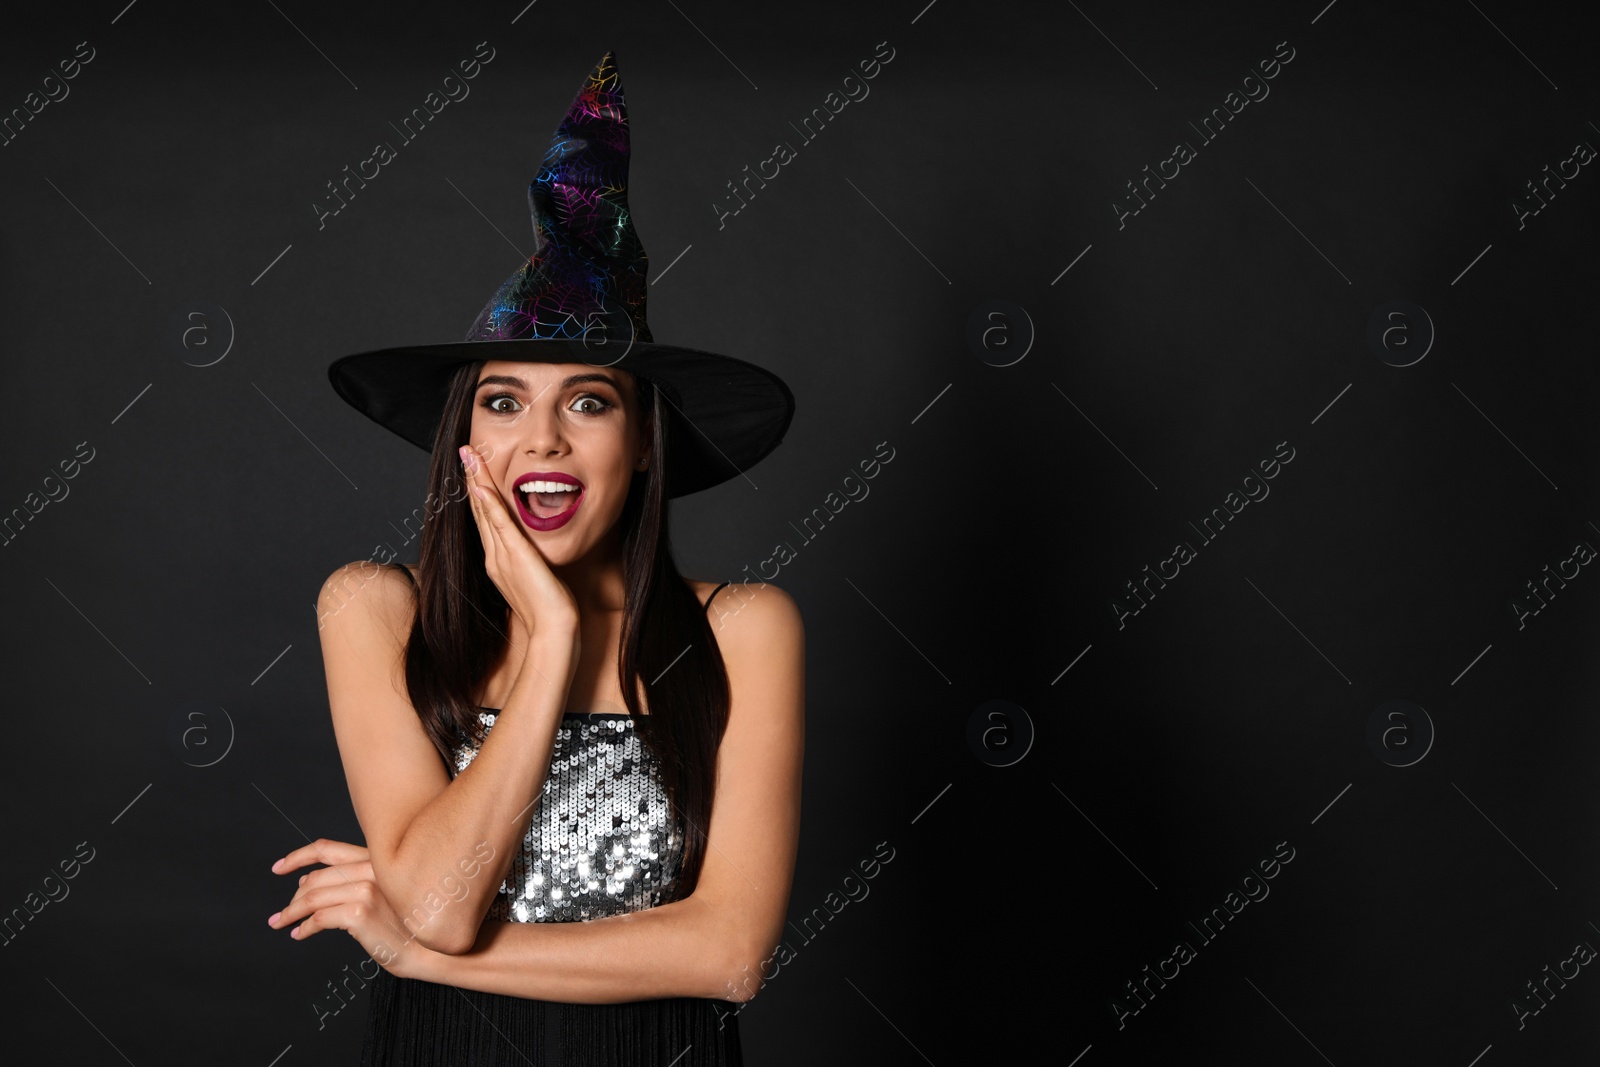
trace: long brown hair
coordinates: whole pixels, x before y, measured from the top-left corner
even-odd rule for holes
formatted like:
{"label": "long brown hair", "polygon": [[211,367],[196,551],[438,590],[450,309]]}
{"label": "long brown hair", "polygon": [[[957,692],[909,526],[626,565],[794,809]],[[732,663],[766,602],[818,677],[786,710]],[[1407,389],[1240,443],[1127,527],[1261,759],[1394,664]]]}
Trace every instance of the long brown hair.
{"label": "long brown hair", "polygon": [[[685,853],[672,900],[689,895],[697,882],[703,861],[715,788],[717,755],[732,699],[724,661],[698,598],[677,570],[670,546],[665,475],[670,447],[667,412],[658,390],[645,378],[636,375],[637,414],[651,423],[652,459],[647,471],[635,472],[621,515],[625,601],[617,668],[621,691],[641,743],[658,761],[662,782],[676,815],[684,820]],[[484,737],[473,696],[507,647],[511,608],[486,572],[481,538],[465,492],[458,448],[469,443],[473,400],[482,360],[462,365],[452,376],[430,463],[428,516],[422,530],[417,610],[405,655],[408,694],[431,741],[450,770],[455,745]],[[641,679],[650,714],[641,715],[638,691]]]}

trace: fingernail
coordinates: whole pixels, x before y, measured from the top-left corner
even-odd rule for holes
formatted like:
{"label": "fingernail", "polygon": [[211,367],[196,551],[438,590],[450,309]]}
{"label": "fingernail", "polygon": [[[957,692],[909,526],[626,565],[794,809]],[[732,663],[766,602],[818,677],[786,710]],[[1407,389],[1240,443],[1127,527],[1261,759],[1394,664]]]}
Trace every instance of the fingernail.
{"label": "fingernail", "polygon": [[269,917],[268,921],[269,925],[274,924],[282,914],[281,911],[276,913]]}
{"label": "fingernail", "polygon": [[273,863],[271,869],[275,872],[277,871],[284,861],[282,857]]}
{"label": "fingernail", "polygon": [[292,938],[299,939],[300,935],[301,927],[297,926],[292,930],[290,935]]}

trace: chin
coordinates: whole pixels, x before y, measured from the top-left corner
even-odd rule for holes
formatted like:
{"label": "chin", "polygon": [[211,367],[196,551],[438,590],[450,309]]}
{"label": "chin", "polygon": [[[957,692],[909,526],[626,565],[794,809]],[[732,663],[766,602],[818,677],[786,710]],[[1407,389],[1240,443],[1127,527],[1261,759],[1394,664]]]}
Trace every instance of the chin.
{"label": "chin", "polygon": [[552,566],[560,566],[568,564],[581,557],[586,550],[577,538],[565,529],[554,531],[536,531],[522,526],[523,534],[536,546],[547,563]]}

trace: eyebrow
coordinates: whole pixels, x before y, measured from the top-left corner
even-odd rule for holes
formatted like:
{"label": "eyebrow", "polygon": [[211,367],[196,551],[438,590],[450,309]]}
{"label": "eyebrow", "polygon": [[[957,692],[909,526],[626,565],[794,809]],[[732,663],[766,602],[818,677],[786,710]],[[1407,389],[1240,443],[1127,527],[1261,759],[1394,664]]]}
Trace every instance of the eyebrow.
{"label": "eyebrow", "polygon": [[[568,376],[560,383],[559,388],[566,389],[578,384],[593,382],[604,383],[621,392],[618,382],[609,375],[598,373],[583,373]],[[474,390],[490,385],[508,385],[527,391],[529,387],[523,379],[508,375],[490,375],[481,379]]]}

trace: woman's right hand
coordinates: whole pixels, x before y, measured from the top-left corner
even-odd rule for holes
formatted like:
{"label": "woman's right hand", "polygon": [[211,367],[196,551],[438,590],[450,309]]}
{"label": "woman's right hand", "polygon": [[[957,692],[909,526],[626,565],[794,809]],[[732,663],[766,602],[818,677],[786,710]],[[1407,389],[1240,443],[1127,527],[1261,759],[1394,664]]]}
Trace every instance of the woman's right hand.
{"label": "woman's right hand", "polygon": [[530,639],[535,636],[571,641],[576,655],[579,618],[577,603],[569,588],[553,572],[539,550],[510,515],[481,458],[469,444],[461,449],[472,508],[484,547],[486,571],[521,622]]}

